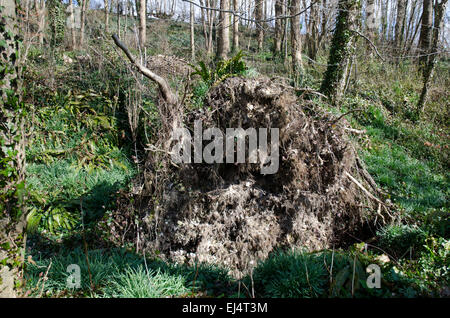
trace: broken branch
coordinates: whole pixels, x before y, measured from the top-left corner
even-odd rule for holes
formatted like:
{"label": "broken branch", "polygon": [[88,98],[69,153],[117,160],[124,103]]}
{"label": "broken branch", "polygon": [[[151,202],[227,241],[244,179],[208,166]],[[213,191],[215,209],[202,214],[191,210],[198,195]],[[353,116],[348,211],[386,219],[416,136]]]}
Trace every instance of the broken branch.
{"label": "broken branch", "polygon": [[173,93],[170,88],[166,80],[139,63],[131,53],[127,47],[122,43],[116,34],[113,34],[112,37],[116,45],[123,51],[133,65],[134,64],[138,69],[138,71],[151,80],[157,83],[160,90],[165,101],[169,104],[173,105],[177,104],[177,97]]}

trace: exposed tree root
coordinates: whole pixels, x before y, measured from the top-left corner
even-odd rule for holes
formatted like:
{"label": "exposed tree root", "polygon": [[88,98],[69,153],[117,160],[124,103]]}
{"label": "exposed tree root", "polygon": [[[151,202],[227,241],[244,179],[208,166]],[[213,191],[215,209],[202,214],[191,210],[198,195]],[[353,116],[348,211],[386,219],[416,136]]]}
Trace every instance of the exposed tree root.
{"label": "exposed tree root", "polygon": [[[325,114],[305,115],[295,96],[294,91],[266,78],[251,79],[230,78],[211,90],[203,109],[188,114],[184,120],[184,125],[192,130],[195,119],[203,119],[203,128],[216,127],[225,132],[225,128],[280,128],[280,170],[274,175],[260,175],[260,164],[249,163],[237,164],[190,164],[172,165],[170,156],[165,152],[151,152],[144,175],[145,188],[136,195],[141,206],[139,216],[145,220],[137,227],[145,234],[145,249],[161,252],[164,257],[181,262],[209,262],[228,266],[237,277],[246,272],[275,249],[281,247],[301,247],[310,250],[318,250],[342,243],[347,237],[345,233],[357,233],[363,226],[377,219],[387,221],[389,207],[379,197],[381,193],[374,182],[357,157],[356,151],[347,138],[344,121]],[[164,148],[163,140],[155,149]]]}

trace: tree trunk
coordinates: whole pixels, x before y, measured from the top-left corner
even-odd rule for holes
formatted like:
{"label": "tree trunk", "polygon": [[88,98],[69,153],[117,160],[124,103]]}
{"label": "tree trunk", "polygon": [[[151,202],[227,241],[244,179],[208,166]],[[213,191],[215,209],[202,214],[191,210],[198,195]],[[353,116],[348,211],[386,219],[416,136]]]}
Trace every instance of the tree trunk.
{"label": "tree trunk", "polygon": [[194,14],[195,16],[194,6],[191,2],[190,4],[190,37],[191,55],[191,60],[194,61],[195,59],[195,43],[194,34],[195,30],[194,27]]}
{"label": "tree trunk", "polygon": [[309,20],[307,26],[307,36],[308,54],[311,59],[315,61],[316,57],[318,49],[319,33],[318,29],[319,17],[318,7],[314,5],[310,7],[309,13],[310,11]]}
{"label": "tree trunk", "polygon": [[263,18],[263,1],[265,0],[255,0],[255,16],[256,22],[257,36],[258,50],[262,50],[263,47],[264,33],[262,22]]}
{"label": "tree trunk", "polygon": [[333,103],[338,103],[343,93],[343,92],[346,81],[346,77],[349,61],[352,51],[351,49],[354,35],[351,31],[356,21],[357,14],[359,7],[359,0],[339,0],[338,7],[338,14],[335,31],[333,36],[328,64],[321,87],[321,92],[329,97]]}
{"label": "tree trunk", "polygon": [[395,46],[398,54],[400,52],[402,45],[404,36],[405,26],[406,8],[407,10],[408,1],[406,0],[398,0],[397,3],[397,14],[395,28]]}
{"label": "tree trunk", "polygon": [[[213,33],[215,18],[215,12],[212,10],[207,10],[205,14],[206,17],[208,21],[207,26],[207,30],[206,28],[204,32],[205,34],[205,44],[208,56],[213,54]],[[216,0],[206,0],[206,7],[216,8]]]}
{"label": "tree trunk", "polygon": [[388,4],[381,1],[381,33],[380,40],[384,40],[386,36],[388,33],[388,26],[389,28],[388,21]]}
{"label": "tree trunk", "polygon": [[[109,24],[109,0],[104,0],[104,4],[105,8],[104,6],[105,14],[105,31],[108,32]],[[71,1],[73,0],[69,0]]]}
{"label": "tree trunk", "polygon": [[418,17],[418,20],[413,22],[414,26],[415,24],[414,30],[410,39],[408,43],[407,45],[406,43],[405,53],[408,54],[411,52],[415,39],[418,33],[421,26],[421,22],[422,16],[421,14],[419,18],[419,14],[417,14],[416,20]]}
{"label": "tree trunk", "polygon": [[[423,0],[422,22],[421,27],[419,42],[419,51],[420,55],[425,55],[429,51],[431,40],[432,25],[433,23],[432,0]],[[428,59],[427,56],[421,56],[419,59],[419,63],[421,68],[425,67]]]}
{"label": "tree trunk", "polygon": [[[208,33],[207,22],[207,18],[209,14],[204,8],[201,8],[201,19],[202,23],[203,31],[205,46],[206,51],[208,52]],[[201,6],[205,6],[203,0],[199,0]]]}
{"label": "tree trunk", "polygon": [[140,0],[139,11],[139,40],[141,48],[144,48],[146,43],[146,0]]}
{"label": "tree trunk", "polygon": [[[285,63],[288,59],[288,40],[289,24],[289,20],[290,19],[286,18],[284,20],[284,30],[283,37],[284,49],[284,53],[283,58]],[[289,7],[290,0],[285,0],[285,12],[287,16],[288,14],[289,10],[288,6]]]}
{"label": "tree trunk", "polygon": [[227,12],[230,8],[229,4],[229,0],[220,0],[220,8],[221,10],[219,16],[219,25],[217,45],[217,59],[227,59],[230,48],[229,30],[230,24],[229,13]]}
{"label": "tree trunk", "polygon": [[374,20],[375,0],[367,0],[366,5],[366,21],[365,19],[366,27],[366,33],[369,38],[373,40],[374,36]]}
{"label": "tree trunk", "polygon": [[23,194],[25,176],[24,125],[23,112],[19,109],[21,84],[19,76],[20,68],[17,49],[20,49],[17,22],[18,2],[11,0],[5,0],[1,2],[4,7],[0,9],[0,41],[3,45],[3,49],[0,55],[0,64],[6,68],[9,72],[0,72],[0,100],[0,144],[0,198],[0,298],[17,297],[16,285],[23,262],[26,239],[24,231],[26,226],[26,216],[23,203],[24,198]]}
{"label": "tree trunk", "polygon": [[[276,19],[275,22],[275,27],[274,44],[275,42],[274,51],[275,55],[279,55],[281,53],[282,37],[282,19]],[[282,16],[283,12],[283,0],[275,0],[275,16],[278,17]]]}
{"label": "tree trunk", "polygon": [[414,0],[413,4],[411,6],[411,11],[409,14],[409,19],[407,19],[408,15],[408,13],[406,14],[405,21],[405,36],[403,52],[405,52],[407,48],[407,44],[408,44],[412,36],[412,24],[415,18],[416,9],[417,3],[418,0]]}
{"label": "tree trunk", "polygon": [[[232,48],[233,46],[233,51],[236,52],[239,50],[239,18],[237,15],[233,15],[233,41]],[[233,11],[236,12],[238,11],[239,7],[239,0],[232,0],[233,2]]]}
{"label": "tree trunk", "polygon": [[418,109],[419,113],[423,112],[427,97],[429,84],[431,81],[434,68],[436,60],[436,54],[438,50],[439,44],[440,31],[443,27],[443,18],[446,11],[447,0],[442,0],[436,3],[435,12],[435,24],[433,29],[432,40],[432,44],[430,49],[428,53],[429,55],[427,60],[427,64],[423,68],[423,80],[424,82],[420,98],[418,104]]}
{"label": "tree trunk", "polygon": [[82,47],[84,44],[85,32],[86,14],[89,7],[89,0],[82,0],[81,13],[80,24],[81,22],[80,31],[80,46]]}
{"label": "tree trunk", "polygon": [[46,2],[43,0],[41,0],[39,5],[39,9],[37,6],[37,3],[35,8],[37,16],[39,17],[38,24],[38,31],[39,37],[38,35],[40,45],[43,45],[44,41],[45,21],[45,14]]}
{"label": "tree trunk", "polygon": [[116,11],[117,17],[117,31],[120,38],[121,35],[120,31],[121,27],[121,22],[122,6],[120,0],[116,0],[117,8],[117,13]]}
{"label": "tree trunk", "polygon": [[321,48],[325,48],[325,42],[327,42],[323,40],[328,38],[327,33],[328,20],[327,7],[327,0],[322,0],[322,11],[321,18],[322,16],[321,31],[319,37],[319,44],[317,45],[321,44]]}
{"label": "tree trunk", "polygon": [[291,16],[291,42],[292,64],[292,69],[295,86],[298,84],[303,70],[302,59],[301,50],[302,52],[300,17],[299,15],[300,11],[300,0],[291,0],[290,12]]}
{"label": "tree trunk", "polygon": [[76,49],[76,45],[77,45],[76,41],[75,30],[75,22],[74,9],[73,0],[69,0],[69,16],[71,27],[71,43],[72,49]]}

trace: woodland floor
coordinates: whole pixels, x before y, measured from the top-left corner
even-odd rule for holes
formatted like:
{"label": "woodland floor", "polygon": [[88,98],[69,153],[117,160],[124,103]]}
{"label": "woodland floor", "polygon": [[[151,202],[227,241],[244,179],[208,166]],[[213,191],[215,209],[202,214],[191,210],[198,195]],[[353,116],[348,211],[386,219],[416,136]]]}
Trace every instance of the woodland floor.
{"label": "woodland floor", "polygon": [[[337,116],[349,112],[345,119],[351,127],[365,133],[349,134],[369,173],[394,205],[392,221],[380,228],[366,229],[364,241],[357,237],[347,237],[346,243],[334,250],[326,249],[310,252],[299,250],[280,250],[272,253],[254,269],[253,273],[239,279],[233,278],[225,267],[202,264],[182,265],[164,261],[156,255],[144,255],[136,245],[114,235],[110,229],[119,226],[111,216],[120,206],[118,198],[136,190],[134,180],[140,175],[144,158],[144,147],[154,136],[160,124],[156,107],[156,87],[144,80],[145,89],[137,84],[110,39],[103,41],[90,40],[89,48],[84,51],[70,51],[61,47],[50,54],[49,50],[32,47],[29,52],[29,63],[25,72],[26,102],[33,106],[32,139],[27,150],[27,180],[30,190],[30,215],[24,295],[37,297],[250,297],[253,289],[258,297],[374,297],[449,296],[450,277],[449,164],[449,110],[450,65],[448,60],[439,61],[425,114],[419,119],[413,114],[421,86],[421,80],[411,61],[406,60],[396,64],[379,62],[375,57],[361,58],[367,54],[364,50],[358,56],[361,63],[352,77],[344,99],[339,107],[331,106],[319,98],[311,98],[311,107]],[[170,59],[185,59],[190,55],[188,25],[174,22],[154,21],[149,24],[147,55],[152,56],[163,55]],[[268,40],[261,52],[245,51],[244,60],[248,68],[242,76],[249,78],[266,77],[287,77],[288,69],[281,59],[273,59]],[[316,64],[307,64],[302,86],[318,90],[326,61],[326,52],[320,52]],[[187,100],[192,110],[202,107],[208,88],[198,79],[193,78]],[[365,280],[365,268],[372,263],[379,264],[383,274],[382,289],[368,289]],[[132,137],[126,110],[132,100],[142,104],[141,124]],[[80,264],[83,283],[79,289],[66,288],[69,264]],[[183,88],[179,70],[169,78],[182,96]],[[241,40],[244,44],[256,42],[245,30]],[[84,247],[88,248],[89,272],[86,262]],[[197,45],[203,47],[202,37],[199,31]],[[332,275],[329,270],[332,258],[335,268]],[[198,61],[206,59],[200,51],[197,57]],[[169,73],[162,62],[160,72]],[[356,275],[356,289],[351,287]]]}

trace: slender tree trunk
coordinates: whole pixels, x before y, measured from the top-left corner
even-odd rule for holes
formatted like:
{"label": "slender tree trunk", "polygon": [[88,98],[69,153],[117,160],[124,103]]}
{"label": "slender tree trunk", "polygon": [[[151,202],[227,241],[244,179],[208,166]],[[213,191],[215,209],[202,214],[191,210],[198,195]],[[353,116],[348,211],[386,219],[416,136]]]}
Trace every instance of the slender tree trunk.
{"label": "slender tree trunk", "polygon": [[139,40],[141,48],[144,48],[146,43],[146,0],[140,0],[139,11]]}
{"label": "slender tree trunk", "polygon": [[81,15],[80,24],[81,22],[80,31],[80,46],[83,47],[84,43],[85,35],[85,31],[86,17],[87,11],[89,7],[89,0],[82,0]]}
{"label": "slender tree trunk", "polygon": [[71,26],[71,43],[72,49],[76,49],[77,47],[75,31],[75,22],[74,9],[73,0],[69,0],[69,18]]}
{"label": "slender tree trunk", "polygon": [[117,2],[117,31],[120,38],[121,35],[121,31],[120,33],[121,27],[121,21],[122,7],[121,0],[116,0]]}
{"label": "slender tree trunk", "polygon": [[[124,26],[123,37],[126,38],[127,36],[128,27],[127,29],[128,23],[128,17],[130,6],[130,0],[125,0],[124,5],[123,4],[124,8],[125,21]],[[139,40],[140,43],[140,38]],[[138,36],[140,37],[140,35]]]}
{"label": "slender tree trunk", "polygon": [[338,14],[335,31],[333,36],[328,65],[321,88],[322,93],[330,97],[333,103],[338,103],[343,93],[346,81],[346,74],[348,74],[349,57],[351,56],[352,51],[351,49],[354,36],[353,32],[350,31],[354,26],[359,7],[359,0],[339,0],[338,7]]}
{"label": "slender tree trunk", "polygon": [[[275,27],[274,44],[275,42],[274,51],[275,55],[279,55],[281,53],[282,39],[282,20],[280,19],[276,19],[275,22]],[[275,16],[278,17],[282,16],[283,12],[283,0],[275,0]]]}
{"label": "slender tree trunk", "polygon": [[318,7],[313,5],[310,9],[309,12],[310,12],[309,19],[307,26],[307,36],[308,54],[311,59],[314,60],[316,59],[317,51],[318,49],[319,33],[318,29],[319,17]]}
{"label": "slender tree trunk", "polygon": [[429,84],[430,84],[432,77],[436,60],[436,57],[439,45],[440,31],[443,27],[443,18],[445,14],[446,10],[447,0],[440,0],[442,1],[437,1],[435,9],[435,18],[433,31],[432,38],[432,42],[431,47],[428,53],[429,55],[427,60],[427,64],[423,68],[423,80],[424,82],[420,98],[419,97],[418,108],[419,113],[422,113],[424,109],[428,93]]}
{"label": "slender tree trunk", "polygon": [[367,35],[372,41],[375,40],[376,36],[375,32],[377,32],[379,27],[378,23],[377,22],[377,13],[376,11],[377,9],[375,5],[376,0],[367,0],[366,9],[366,23]]}
{"label": "slender tree trunk", "polygon": [[291,16],[291,41],[292,63],[292,69],[294,80],[295,85],[299,84],[300,77],[303,71],[302,58],[301,52],[302,50],[300,18],[299,14],[300,10],[300,0],[291,0],[290,12]]}
{"label": "slender tree trunk", "polygon": [[408,4],[408,0],[398,0],[397,3],[397,14],[395,28],[395,45],[397,52],[398,53],[401,49],[404,37],[405,25],[406,9]]}
{"label": "slender tree trunk", "polygon": [[378,38],[381,40],[385,40],[386,37],[388,33],[388,27],[389,29],[388,20],[388,5],[386,1],[385,3],[386,0],[383,1],[385,2],[381,1],[381,12],[382,10],[381,17],[381,25],[382,23],[381,30],[381,36]]}
{"label": "slender tree trunk", "polygon": [[[419,42],[419,54],[424,55],[429,51],[431,41],[431,37],[433,21],[433,11],[432,0],[423,0],[422,22],[421,27]],[[426,55],[419,58],[419,63],[421,68],[426,66],[428,59]]]}
{"label": "slender tree trunk", "polygon": [[422,14],[418,19],[417,23],[415,23],[415,26],[413,34],[410,39],[409,44],[407,44],[406,51],[406,52],[408,55],[411,51],[415,40],[421,26],[421,24]]}
{"label": "slender tree trunk", "polygon": [[[237,15],[233,15],[233,41],[232,48],[233,46],[233,51],[236,52],[239,50],[239,18]],[[239,0],[232,0],[233,2],[233,11],[236,12],[238,11],[239,7]]]}
{"label": "slender tree trunk", "polygon": [[[209,10],[209,12],[207,12],[208,18],[208,23],[209,33],[208,37],[207,54],[212,56],[213,52],[213,33],[215,25],[215,21],[216,17],[215,13],[213,10]],[[216,0],[206,0],[207,2],[207,6],[209,7],[216,8],[216,4],[217,4]]]}
{"label": "slender tree trunk", "polygon": [[[283,37],[284,47],[284,61],[286,62],[288,59],[288,38],[289,26],[289,22],[290,22],[288,18],[285,18],[284,21],[284,33]],[[285,0],[285,10],[286,16],[289,11],[290,0]]]}
{"label": "slender tree trunk", "polygon": [[[208,11],[204,10],[206,9],[201,8],[201,16],[203,31],[205,46],[205,48],[209,55],[209,50],[208,45],[209,47],[208,34],[207,19],[209,15]],[[203,0],[200,0],[200,4],[201,6],[205,6]],[[209,3],[206,3],[206,7],[208,4]]]}
{"label": "slender tree trunk", "polygon": [[190,5],[190,37],[191,55],[191,60],[195,60],[195,46],[194,31],[195,33],[194,24],[194,14],[195,16],[194,6],[191,2]]}
{"label": "slender tree trunk", "polygon": [[217,59],[228,59],[228,54],[230,50],[230,41],[229,37],[230,23],[229,14],[227,11],[229,10],[230,6],[229,0],[220,0],[220,8],[221,10],[219,16],[219,25],[217,45]]}
{"label": "slender tree trunk", "polygon": [[[417,3],[418,0],[414,0],[413,4],[411,6],[411,10],[409,19],[407,18],[408,16],[408,14],[406,14],[405,23],[405,29],[406,27],[405,35],[405,39],[404,43],[403,52],[405,52],[407,48],[407,45],[410,40],[412,36],[412,30],[413,22],[415,18],[416,9]],[[406,22],[407,20],[407,24]]]}
{"label": "slender tree trunk", "polygon": [[37,16],[39,17],[38,26],[38,32],[39,36],[38,37],[40,45],[43,45],[44,41],[45,21],[45,13],[46,3],[44,0],[40,0],[39,9],[37,6],[37,2],[35,8]]}
{"label": "slender tree trunk", "polygon": [[263,18],[263,1],[265,0],[255,0],[255,15],[257,34],[258,50],[262,50],[263,47],[264,33],[262,22]]}
{"label": "slender tree trunk", "polygon": [[109,26],[109,0],[104,0],[104,4],[105,18],[105,31],[108,32]]}
{"label": "slender tree trunk", "polygon": [[319,41],[318,41],[322,48],[325,48],[325,43],[324,39],[326,39],[328,38],[327,33],[328,18],[327,9],[327,0],[322,0],[322,12],[321,16],[322,21],[321,26],[321,31],[319,37]]}

